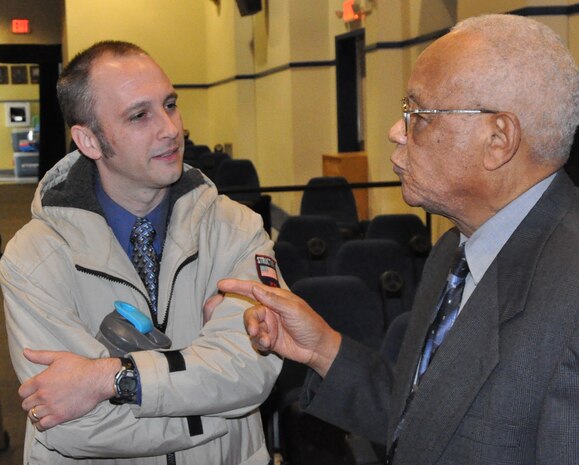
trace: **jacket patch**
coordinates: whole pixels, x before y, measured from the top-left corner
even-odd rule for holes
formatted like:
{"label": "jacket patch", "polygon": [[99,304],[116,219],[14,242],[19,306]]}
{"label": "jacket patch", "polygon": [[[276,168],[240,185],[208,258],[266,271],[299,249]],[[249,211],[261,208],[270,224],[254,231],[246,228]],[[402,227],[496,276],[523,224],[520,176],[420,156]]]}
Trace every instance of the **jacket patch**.
{"label": "jacket patch", "polygon": [[255,257],[257,273],[261,282],[269,286],[274,287],[280,287],[276,267],[276,261],[272,258],[268,256],[262,255],[256,255]]}

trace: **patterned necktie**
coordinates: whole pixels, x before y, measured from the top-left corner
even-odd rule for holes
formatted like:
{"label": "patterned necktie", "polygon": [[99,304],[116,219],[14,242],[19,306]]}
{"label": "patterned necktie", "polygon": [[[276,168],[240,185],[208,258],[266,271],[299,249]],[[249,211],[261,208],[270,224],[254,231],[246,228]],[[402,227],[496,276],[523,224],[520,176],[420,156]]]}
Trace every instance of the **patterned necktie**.
{"label": "patterned necktie", "polygon": [[158,276],[159,268],[158,257],[153,247],[153,243],[156,232],[150,221],[144,218],[137,218],[132,230],[130,240],[133,245],[132,261],[148,292],[153,307],[153,311],[156,315],[157,309]]}
{"label": "patterned necktie", "polygon": [[437,306],[437,314],[429,329],[426,341],[416,374],[415,381],[407,399],[401,418],[393,435],[393,439],[386,460],[386,464],[391,464],[395,455],[398,441],[404,426],[406,413],[417,391],[419,381],[426,370],[434,355],[457,318],[460,307],[465,281],[469,271],[463,244],[457,250],[448,275],[446,284]]}
{"label": "patterned necktie", "polygon": [[446,285],[437,307],[438,309],[434,322],[430,326],[427,338],[418,370],[417,383],[425,372],[434,355],[457,318],[460,306],[466,278],[469,272],[468,266],[465,255],[464,246],[464,242],[458,249],[453,260],[447,279]]}

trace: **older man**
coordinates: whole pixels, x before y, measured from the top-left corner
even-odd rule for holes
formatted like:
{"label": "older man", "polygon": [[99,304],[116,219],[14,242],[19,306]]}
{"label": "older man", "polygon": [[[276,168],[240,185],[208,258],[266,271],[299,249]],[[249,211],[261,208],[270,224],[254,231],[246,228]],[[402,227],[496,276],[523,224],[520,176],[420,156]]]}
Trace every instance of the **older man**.
{"label": "older man", "polygon": [[[267,397],[282,364],[277,356],[261,358],[253,350],[243,327],[243,311],[248,305],[236,298],[210,303],[211,321],[203,312],[205,302],[216,292],[216,281],[231,274],[248,279],[276,275],[271,241],[263,229],[260,216],[218,194],[213,184],[196,169],[183,170],[183,130],[176,93],[167,76],[149,55],[131,43],[109,41],[96,44],[75,57],[63,72],[58,85],[59,100],[73,138],[80,150],[69,154],[44,177],[33,200],[33,219],[8,244],[0,265],[10,351],[15,370],[23,384],[19,391],[28,415],[24,462],[30,464],[246,464],[264,465],[270,462],[257,406]],[[112,357],[97,335],[103,319],[114,309],[115,300],[141,309],[146,319],[172,340],[170,351],[135,351],[120,358]]]}
{"label": "older man", "polygon": [[398,145],[391,158],[407,203],[447,217],[457,226],[442,237],[427,262],[394,373],[389,371],[381,357],[331,329],[301,300],[287,291],[270,290],[259,284],[226,279],[218,285],[223,291],[238,292],[255,298],[262,303],[246,312],[246,327],[258,350],[271,350],[310,366],[316,371],[306,381],[302,402],[307,412],[388,446],[386,462],[401,465],[494,465],[499,464],[568,465],[579,464],[579,194],[563,170],[579,119],[579,78],[576,64],[553,31],[533,20],[507,15],[493,15],[465,20],[423,52],[416,62],[403,103],[403,118],[392,127],[389,138]]}

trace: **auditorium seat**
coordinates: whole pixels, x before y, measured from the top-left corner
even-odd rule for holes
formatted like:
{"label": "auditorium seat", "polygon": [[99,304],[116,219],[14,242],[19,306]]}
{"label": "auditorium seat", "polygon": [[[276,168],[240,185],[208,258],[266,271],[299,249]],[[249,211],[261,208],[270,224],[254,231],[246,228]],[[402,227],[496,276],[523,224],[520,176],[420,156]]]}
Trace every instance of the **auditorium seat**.
{"label": "auditorium seat", "polygon": [[264,223],[264,228],[271,236],[271,196],[267,195],[262,195],[258,190],[260,186],[258,174],[251,160],[243,159],[231,159],[224,153],[217,152],[212,155],[218,157],[225,155],[226,157],[216,165],[215,170],[214,181],[219,191],[231,191],[249,189],[256,189],[252,192],[225,192],[230,198],[244,204],[261,215]]}
{"label": "auditorium seat", "polygon": [[228,154],[221,152],[204,152],[199,157],[199,169],[210,179],[214,182],[219,165],[225,160],[230,158]]}
{"label": "auditorium seat", "polygon": [[185,146],[183,159],[184,163],[199,169],[201,168],[201,164],[200,159],[202,154],[211,153],[211,151],[209,147],[205,145],[192,145],[188,144]]}
{"label": "auditorium seat", "polygon": [[304,191],[301,203],[300,210],[300,215],[323,215],[332,217],[336,222],[342,235],[343,239],[348,240],[361,237],[362,233],[358,217],[357,209],[354,196],[345,177],[335,176],[325,176],[323,177],[315,177],[309,180],[307,187],[320,187],[324,189],[308,190]]}
{"label": "auditorium seat", "polygon": [[260,186],[259,178],[256,170],[251,160],[245,159],[229,159],[225,159],[218,165],[215,176],[215,184],[219,190],[227,189],[231,190],[240,189],[257,189],[253,192],[241,192],[228,194],[229,197],[238,201],[254,201],[258,199],[260,194],[257,190]]}
{"label": "auditorium seat", "polygon": [[379,295],[370,291],[366,285],[358,276],[328,276],[304,278],[295,282],[291,288],[294,293],[303,299],[336,330],[372,348],[379,349],[384,335],[384,319]]}
{"label": "auditorium seat", "polygon": [[412,256],[415,269],[415,278],[418,283],[420,279],[425,262],[431,249],[431,242],[428,231],[426,227],[419,217],[413,214],[385,214],[376,216],[370,221],[365,234],[366,239],[389,239],[394,240],[407,249]]}
{"label": "auditorium seat", "polygon": [[387,325],[399,314],[410,309],[414,298],[415,286],[414,270],[411,256],[396,241],[384,239],[364,239],[345,242],[338,251],[335,262],[335,274],[357,276],[366,284],[369,290],[381,297],[383,305],[385,324]]}
{"label": "auditorium seat", "polygon": [[299,216],[289,216],[281,226],[277,240],[291,243],[296,247],[299,254],[308,263],[308,276],[320,276],[329,274],[333,270],[333,265],[337,251],[343,242],[337,225],[333,219],[328,216],[312,215],[301,215]]}
{"label": "auditorium seat", "polygon": [[299,252],[296,246],[286,241],[279,241],[279,240],[274,243],[274,250],[276,259],[285,283],[290,287],[298,280],[309,276],[309,266],[307,258]]}
{"label": "auditorium seat", "polygon": [[[276,387],[264,405],[265,410],[266,430],[271,453],[280,452],[285,462],[294,465],[306,465],[310,464],[323,465],[355,465],[355,460],[347,440],[347,433],[336,427],[301,411],[298,398],[307,370],[305,366],[285,359]],[[296,281],[291,288],[294,293],[302,298],[335,329],[362,343],[378,350],[383,338],[383,316],[379,298],[367,289],[366,285],[357,277],[349,276],[322,276],[306,278]]]}

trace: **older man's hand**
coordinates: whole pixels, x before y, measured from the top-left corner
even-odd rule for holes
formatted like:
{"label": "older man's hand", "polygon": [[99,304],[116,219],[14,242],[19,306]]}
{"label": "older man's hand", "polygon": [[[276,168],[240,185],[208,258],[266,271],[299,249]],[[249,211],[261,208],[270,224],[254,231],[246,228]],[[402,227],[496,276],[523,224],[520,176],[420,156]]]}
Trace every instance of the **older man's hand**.
{"label": "older man's hand", "polygon": [[325,376],[337,354],[341,343],[341,335],[330,327],[306,302],[288,290],[269,287],[257,282],[245,281],[234,279],[225,279],[218,282],[218,287],[222,292],[235,293],[255,300],[259,303],[245,311],[244,318],[245,326],[255,349],[263,352],[272,351],[284,357],[307,365],[315,370],[320,376]]}

